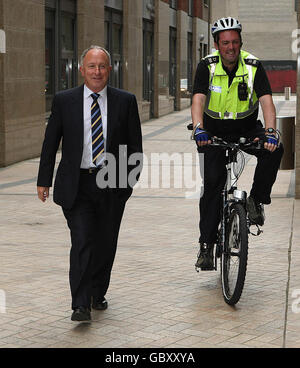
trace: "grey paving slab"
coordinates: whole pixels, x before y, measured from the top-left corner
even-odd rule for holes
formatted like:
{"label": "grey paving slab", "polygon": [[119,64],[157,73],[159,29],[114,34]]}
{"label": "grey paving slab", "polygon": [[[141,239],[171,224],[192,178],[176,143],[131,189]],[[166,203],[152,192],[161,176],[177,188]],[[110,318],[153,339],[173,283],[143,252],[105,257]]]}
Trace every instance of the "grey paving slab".
{"label": "grey paving slab", "polygon": [[[262,236],[250,238],[249,260],[245,286],[241,301],[233,308],[225,304],[222,297],[219,272],[195,272],[194,265],[198,249],[197,241],[199,216],[197,200],[186,192],[195,192],[197,197],[199,187],[185,188],[183,166],[193,174],[195,180],[197,173],[197,159],[194,146],[185,127],[191,116],[188,109],[143,124],[144,146],[148,162],[144,186],[138,186],[127,205],[120,233],[119,244],[108,295],[109,308],[105,311],[93,311],[91,324],[77,324],[70,320],[70,295],[68,281],[68,273],[70,242],[68,231],[62,212],[51,200],[44,204],[37,200],[35,184],[39,159],[28,160],[0,170],[0,298],[5,299],[5,309],[0,303],[0,347],[92,347],[96,348],[123,347],[153,347],[157,348],[204,347],[300,347],[300,253],[299,249],[300,231],[300,203],[293,198],[293,170],[280,170],[272,195],[272,204],[266,207],[267,219]],[[249,190],[255,165],[254,159],[250,159],[240,180],[240,186]],[[170,186],[168,176],[162,177],[169,168],[166,161],[160,162],[150,159],[153,153],[165,153],[173,157],[173,165],[170,171]],[[276,102],[280,109],[291,114],[295,112],[295,101],[287,103],[277,96]],[[155,187],[151,182],[153,174],[160,175],[160,184]],[[184,161],[185,156],[191,160]]]}

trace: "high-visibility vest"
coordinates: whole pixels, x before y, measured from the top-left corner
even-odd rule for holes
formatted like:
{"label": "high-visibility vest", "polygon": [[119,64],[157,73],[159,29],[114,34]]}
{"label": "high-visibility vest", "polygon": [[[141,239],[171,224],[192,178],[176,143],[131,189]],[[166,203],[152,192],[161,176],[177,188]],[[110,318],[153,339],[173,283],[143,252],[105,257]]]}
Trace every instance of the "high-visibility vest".
{"label": "high-visibility vest", "polygon": [[[256,72],[259,61],[256,57],[245,51],[241,50],[238,63],[238,68],[235,76],[230,86],[228,86],[229,77],[223,68],[219,51],[216,51],[214,54],[206,56],[204,59],[209,69],[210,73],[209,90],[206,98],[205,111],[209,116],[215,119],[241,119],[246,117],[253,113],[258,107],[258,99],[253,87]],[[238,86],[240,82],[246,82],[248,89],[248,97],[246,101],[240,101],[238,94]]]}

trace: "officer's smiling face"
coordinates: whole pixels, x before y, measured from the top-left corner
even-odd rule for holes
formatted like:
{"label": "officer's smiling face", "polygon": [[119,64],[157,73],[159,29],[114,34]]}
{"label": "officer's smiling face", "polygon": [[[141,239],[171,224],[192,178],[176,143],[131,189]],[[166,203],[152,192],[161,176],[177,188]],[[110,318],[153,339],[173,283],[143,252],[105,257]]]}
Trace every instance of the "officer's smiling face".
{"label": "officer's smiling face", "polygon": [[240,36],[238,32],[234,30],[227,30],[229,31],[224,31],[219,33],[219,39],[218,43],[215,43],[215,48],[219,50],[223,64],[227,67],[229,68],[233,68],[237,62],[239,57],[241,47],[241,43]]}

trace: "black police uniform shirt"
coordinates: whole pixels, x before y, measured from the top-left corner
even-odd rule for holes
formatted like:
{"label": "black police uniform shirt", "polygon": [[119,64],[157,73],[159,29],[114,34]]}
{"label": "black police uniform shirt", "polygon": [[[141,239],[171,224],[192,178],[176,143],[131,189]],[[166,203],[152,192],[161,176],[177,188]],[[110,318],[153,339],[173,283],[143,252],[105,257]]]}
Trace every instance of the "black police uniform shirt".
{"label": "black police uniform shirt", "polygon": [[[241,136],[247,132],[253,130],[257,127],[258,107],[252,114],[242,119],[215,119],[204,113],[203,119],[204,123],[204,128],[212,134],[220,137]],[[193,91],[193,95],[199,93],[207,95],[209,88],[209,80],[210,74],[207,65],[203,59],[198,65],[195,77]],[[254,83],[254,89],[258,98],[265,95],[272,95],[272,92],[268,78],[262,65],[259,61],[255,76]],[[238,63],[232,71],[230,71],[222,64],[224,70],[229,77],[229,86],[230,86],[238,68]]]}

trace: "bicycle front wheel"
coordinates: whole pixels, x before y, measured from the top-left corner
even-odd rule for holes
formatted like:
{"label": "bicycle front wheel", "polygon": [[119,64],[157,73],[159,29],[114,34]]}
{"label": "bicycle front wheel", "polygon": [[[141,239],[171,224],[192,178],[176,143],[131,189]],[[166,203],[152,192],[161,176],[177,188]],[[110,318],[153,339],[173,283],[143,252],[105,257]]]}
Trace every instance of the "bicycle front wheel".
{"label": "bicycle front wheel", "polygon": [[248,249],[248,232],[246,214],[244,207],[240,203],[235,203],[230,208],[230,213],[226,229],[226,237],[224,249],[221,258],[221,275],[223,296],[227,304],[232,305],[236,304],[240,299],[244,285],[247,267]]}

